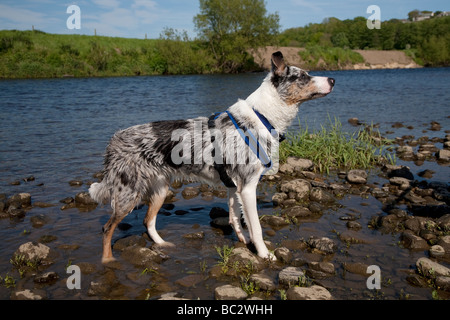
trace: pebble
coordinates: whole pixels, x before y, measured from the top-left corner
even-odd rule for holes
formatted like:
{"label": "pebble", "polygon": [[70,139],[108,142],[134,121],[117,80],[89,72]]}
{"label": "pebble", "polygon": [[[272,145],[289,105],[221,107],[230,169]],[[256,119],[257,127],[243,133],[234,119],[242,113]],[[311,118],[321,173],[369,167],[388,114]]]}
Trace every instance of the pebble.
{"label": "pebble", "polygon": [[247,298],[248,296],[246,292],[242,289],[239,287],[227,284],[216,288],[215,289],[214,291],[216,300],[243,300]]}
{"label": "pebble", "polygon": [[328,290],[323,287],[316,285],[309,287],[292,287],[287,290],[286,295],[288,300],[332,300],[332,295]]}
{"label": "pebble", "polygon": [[429,249],[430,256],[436,258],[444,256],[445,252],[444,248],[442,246],[438,245],[434,245]]}
{"label": "pebble", "polygon": [[280,271],[278,276],[279,280],[278,280],[280,285],[284,285],[290,287],[290,286],[294,286],[299,284],[299,278],[303,278],[305,275],[301,268],[297,267],[287,267]]}
{"label": "pebble", "polygon": [[428,258],[422,257],[417,260],[416,263],[417,268],[421,274],[428,278],[434,278],[438,276],[450,277],[450,269],[438,263],[433,261]]}
{"label": "pebble", "polygon": [[365,184],[367,181],[367,172],[364,170],[360,170],[354,169],[356,170],[351,170],[347,173],[346,178],[348,182],[355,184]]}

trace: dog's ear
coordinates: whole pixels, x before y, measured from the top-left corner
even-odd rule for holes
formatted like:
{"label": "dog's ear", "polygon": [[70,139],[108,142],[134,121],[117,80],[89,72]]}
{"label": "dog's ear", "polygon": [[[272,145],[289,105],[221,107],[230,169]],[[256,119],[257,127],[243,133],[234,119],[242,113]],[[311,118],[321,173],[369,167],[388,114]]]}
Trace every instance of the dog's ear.
{"label": "dog's ear", "polygon": [[272,61],[272,72],[276,74],[281,76],[284,72],[286,68],[286,66],[283,55],[280,51],[279,51],[272,54],[271,63]]}

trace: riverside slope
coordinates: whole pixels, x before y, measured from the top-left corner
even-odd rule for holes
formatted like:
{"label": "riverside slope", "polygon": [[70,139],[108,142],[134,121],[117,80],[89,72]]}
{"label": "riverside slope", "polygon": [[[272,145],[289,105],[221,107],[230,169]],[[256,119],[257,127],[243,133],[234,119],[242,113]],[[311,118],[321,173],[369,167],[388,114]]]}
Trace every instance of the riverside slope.
{"label": "riverside slope", "polygon": [[[363,56],[365,62],[341,66],[342,70],[380,69],[418,68],[423,67],[415,63],[412,58],[407,56],[404,51],[392,50],[353,50]],[[287,47],[267,46],[251,52],[254,58],[255,63],[259,65],[262,69],[270,70],[270,57],[273,52],[278,51],[282,51],[286,59],[290,64],[304,69],[304,63],[298,52],[305,50],[304,48],[294,47]],[[321,62],[319,59],[318,65],[318,69],[324,69],[320,66]]]}

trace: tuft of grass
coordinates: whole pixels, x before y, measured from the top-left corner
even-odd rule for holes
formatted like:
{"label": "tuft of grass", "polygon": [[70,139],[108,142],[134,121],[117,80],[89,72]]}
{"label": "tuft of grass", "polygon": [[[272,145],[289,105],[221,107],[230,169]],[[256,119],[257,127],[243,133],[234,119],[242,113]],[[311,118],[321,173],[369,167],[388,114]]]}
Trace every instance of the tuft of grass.
{"label": "tuft of grass", "polygon": [[320,130],[311,132],[307,125],[301,126],[299,131],[295,133],[288,133],[287,138],[280,146],[280,163],[285,162],[287,158],[291,156],[308,159],[314,162],[317,172],[329,174],[332,169],[365,169],[370,168],[381,162],[395,162],[395,157],[387,152],[387,145],[391,142],[383,139],[379,133],[372,126],[366,127],[362,127],[357,131],[353,133],[344,132],[340,121],[336,117],[333,122],[330,117],[327,125],[322,125]]}

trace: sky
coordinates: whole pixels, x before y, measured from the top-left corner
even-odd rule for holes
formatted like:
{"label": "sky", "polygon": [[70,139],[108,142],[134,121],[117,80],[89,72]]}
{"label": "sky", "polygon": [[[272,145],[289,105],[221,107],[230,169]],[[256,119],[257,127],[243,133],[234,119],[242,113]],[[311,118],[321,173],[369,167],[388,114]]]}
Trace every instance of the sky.
{"label": "sky", "polygon": [[[52,0],[0,0],[0,30],[6,29],[29,30],[33,28],[49,33],[66,34],[80,34],[93,35],[95,31],[97,35],[132,38],[158,38],[165,27],[187,31],[190,37],[194,38],[196,34],[192,17],[199,13],[199,0],[82,0],[78,1]],[[376,5],[380,8],[381,22],[394,18],[402,19],[407,18],[407,13],[415,9],[437,11],[450,11],[450,3],[446,0],[430,0],[426,1],[408,0],[349,0],[345,1],[327,0],[266,0],[266,8],[269,13],[278,13],[280,17],[281,30],[296,27],[301,27],[311,23],[319,23],[328,17],[335,17],[342,20],[361,16],[369,18],[371,14],[366,12],[369,5]],[[77,5],[80,10],[80,29],[68,29],[67,19],[73,25],[75,20],[69,19],[74,12],[67,13],[67,8],[72,5]]]}

